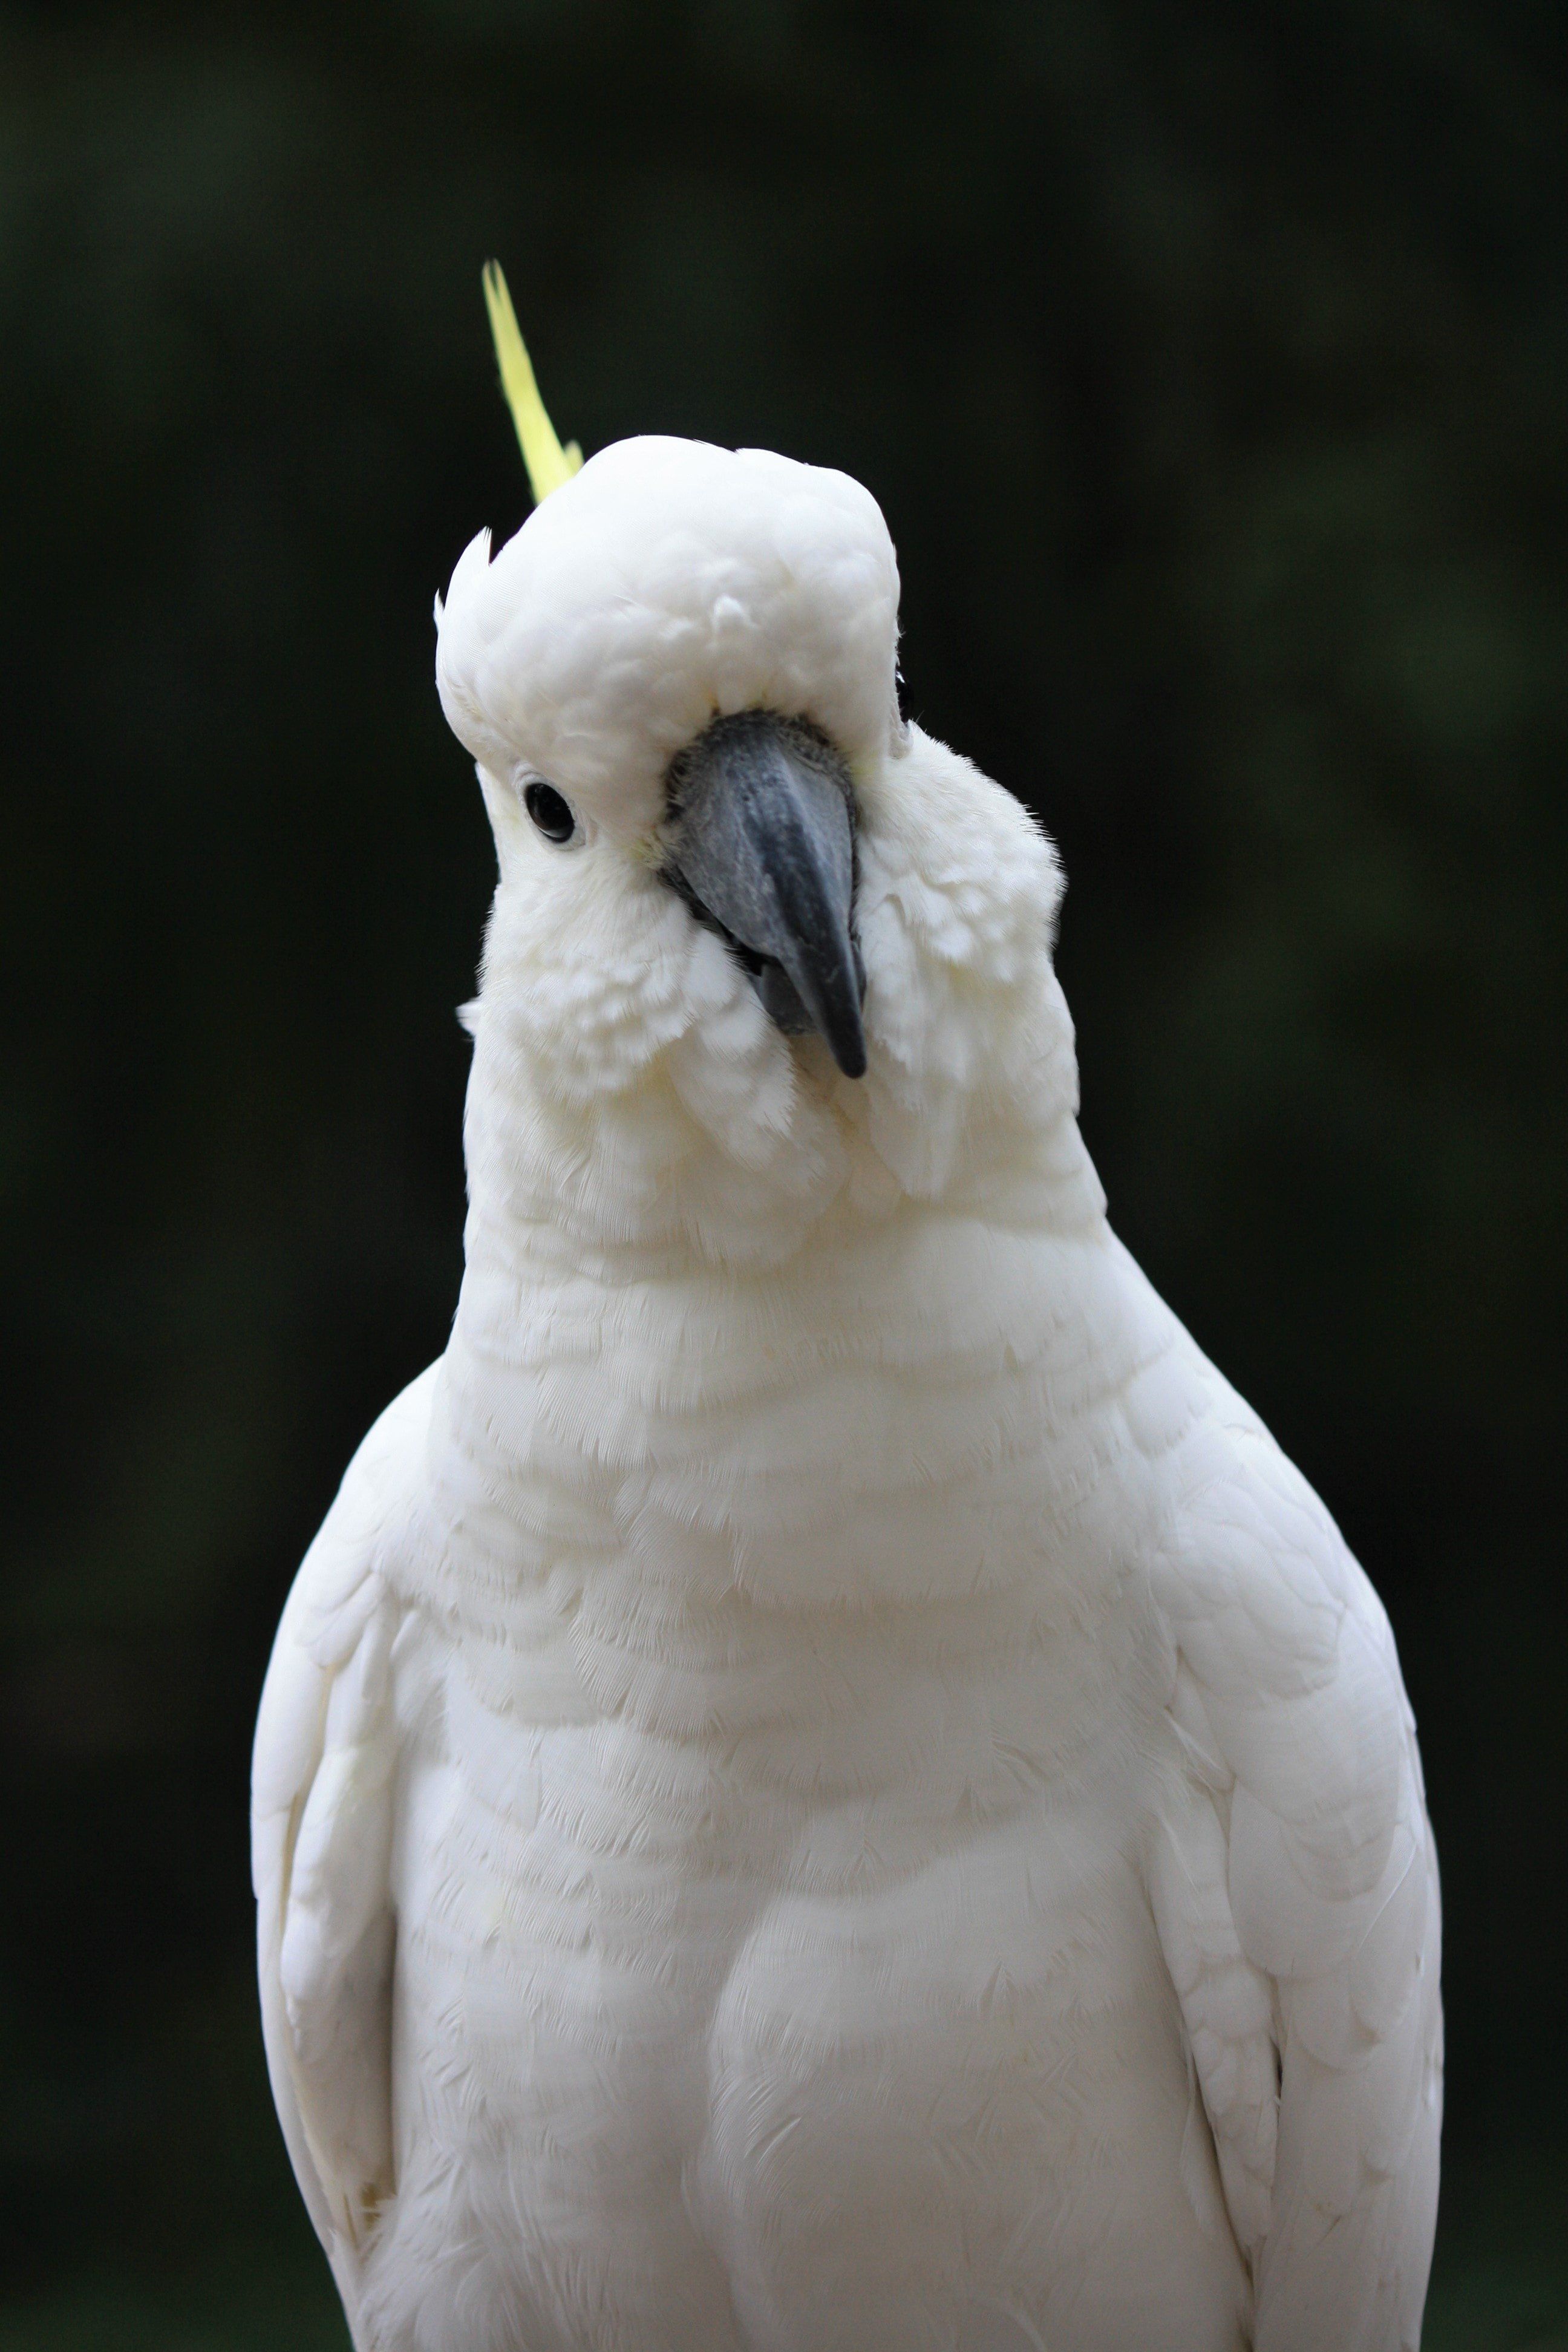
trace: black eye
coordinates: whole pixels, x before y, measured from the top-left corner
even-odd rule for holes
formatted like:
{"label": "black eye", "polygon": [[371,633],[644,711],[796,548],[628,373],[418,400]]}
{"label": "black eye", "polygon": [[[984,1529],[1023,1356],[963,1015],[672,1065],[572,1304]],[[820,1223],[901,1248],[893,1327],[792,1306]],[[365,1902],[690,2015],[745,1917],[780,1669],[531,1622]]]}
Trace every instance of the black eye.
{"label": "black eye", "polygon": [[547,782],[537,780],[527,784],[524,794],[525,804],[534,824],[548,839],[559,845],[570,840],[575,830],[575,821],[572,809],[562,794]]}

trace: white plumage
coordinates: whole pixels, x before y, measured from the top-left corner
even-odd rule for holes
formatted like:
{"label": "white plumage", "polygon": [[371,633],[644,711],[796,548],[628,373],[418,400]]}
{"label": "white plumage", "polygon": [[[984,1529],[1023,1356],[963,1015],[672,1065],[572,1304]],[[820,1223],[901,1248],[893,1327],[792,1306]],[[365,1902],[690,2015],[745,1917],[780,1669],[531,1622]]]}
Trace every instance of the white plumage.
{"label": "white plumage", "polygon": [[[372,1430],[301,1570],[282,1622],[257,1732],[254,1842],[268,2057],[293,2163],[364,2352],[1390,2352],[1417,2344],[1436,2204],[1441,2059],[1436,1874],[1412,1722],[1385,1615],[1326,1511],[1114,1240],[1079,1130],[1072,1027],[1049,961],[1059,881],[1052,848],[1016,802],[896,712],[896,562],[876,504],[847,478],[763,455],[647,439],[609,448],[552,496],[493,562],[482,539],[460,561],[441,620],[437,677],[450,722],[477,759],[500,856],[468,1090],[467,1270],[449,1348]],[[820,1039],[781,1034],[734,952],[665,878],[666,773],[715,715],[763,709],[820,729],[852,776],[868,1074],[842,1076]],[[534,829],[521,795],[545,777],[577,819],[565,847]]]}

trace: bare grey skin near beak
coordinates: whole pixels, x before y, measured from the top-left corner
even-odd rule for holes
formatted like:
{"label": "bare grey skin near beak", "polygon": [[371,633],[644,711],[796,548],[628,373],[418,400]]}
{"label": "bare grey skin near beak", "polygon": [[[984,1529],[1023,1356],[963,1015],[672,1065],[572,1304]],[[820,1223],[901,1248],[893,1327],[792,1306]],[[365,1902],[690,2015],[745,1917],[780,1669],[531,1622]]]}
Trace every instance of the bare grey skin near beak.
{"label": "bare grey skin near beak", "polygon": [[704,921],[730,940],[773,1023],[789,1034],[816,1030],[846,1076],[859,1078],[868,1066],[861,1011],[865,979],[853,933],[855,875],[854,804],[847,768],[831,744],[808,723],[755,709],[717,719],[670,766],[666,876]]}

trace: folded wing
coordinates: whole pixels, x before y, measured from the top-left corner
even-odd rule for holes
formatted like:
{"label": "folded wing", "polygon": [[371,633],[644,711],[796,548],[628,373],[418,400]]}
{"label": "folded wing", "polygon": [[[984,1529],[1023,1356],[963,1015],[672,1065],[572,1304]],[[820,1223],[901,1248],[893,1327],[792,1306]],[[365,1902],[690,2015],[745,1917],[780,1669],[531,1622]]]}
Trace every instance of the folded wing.
{"label": "folded wing", "polygon": [[1211,2127],[1231,2225],[1254,2270],[1257,2352],[1415,2352],[1436,2221],[1442,2069],[1438,1882],[1415,1734],[1386,1614],[1321,1504],[1235,1391],[1202,1365],[1205,1408],[1175,1456],[1177,1515],[1153,1578],[1175,1654],[1169,1705],[1186,1768],[1157,1836],[1150,1882],[1163,1948],[1181,2001],[1197,2086]]}
{"label": "folded wing", "polygon": [[253,1758],[252,1846],[264,2034],[272,2088],[293,2168],[353,2319],[357,2252],[394,2183],[390,2086],[391,1994],[395,1934],[389,1880],[397,1738],[389,1671],[398,1612],[384,1573],[418,1489],[436,1370],[433,1366],[387,1409],[364,1441],[299,1573],[283,1614],[263,1693]]}

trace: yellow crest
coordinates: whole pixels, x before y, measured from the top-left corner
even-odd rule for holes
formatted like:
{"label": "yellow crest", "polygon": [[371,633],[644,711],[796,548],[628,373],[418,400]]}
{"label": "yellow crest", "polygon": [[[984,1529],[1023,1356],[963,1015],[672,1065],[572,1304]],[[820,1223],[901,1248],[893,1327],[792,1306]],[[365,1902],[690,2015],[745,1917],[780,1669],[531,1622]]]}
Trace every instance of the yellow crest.
{"label": "yellow crest", "polygon": [[516,320],[505,278],[498,263],[490,259],[481,273],[485,297],[505,397],[512,416],[536,504],[572,478],[584,463],[582,448],[574,440],[563,447],[544,407]]}

